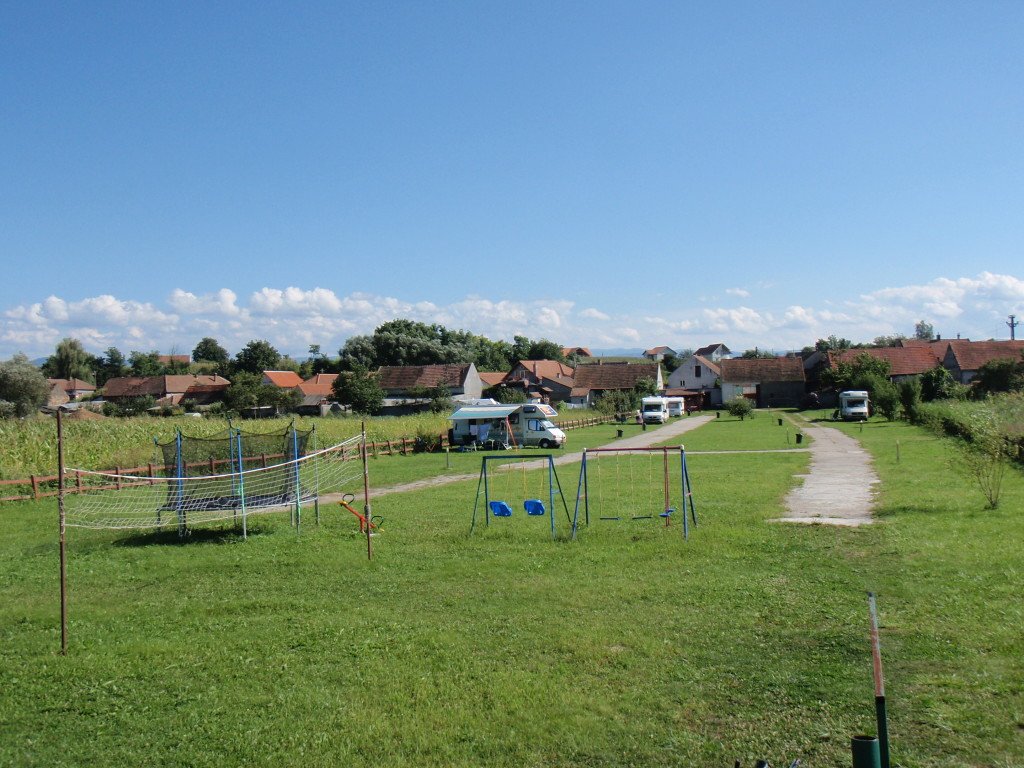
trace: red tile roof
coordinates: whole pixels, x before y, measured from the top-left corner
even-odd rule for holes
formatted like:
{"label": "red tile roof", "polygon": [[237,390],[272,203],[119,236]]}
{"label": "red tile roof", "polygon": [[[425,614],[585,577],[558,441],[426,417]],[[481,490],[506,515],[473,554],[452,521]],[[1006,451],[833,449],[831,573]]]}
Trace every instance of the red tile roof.
{"label": "red tile roof", "polygon": [[108,380],[103,388],[103,394],[107,398],[137,397],[147,395],[158,397],[175,394],[181,395],[193,390],[207,392],[225,389],[230,385],[230,381],[217,375],[175,375],[171,376],[139,377],[119,377]]}
{"label": "red tile roof", "polygon": [[299,387],[302,393],[307,396],[330,396],[333,391],[333,385],[339,374],[318,374],[303,382]]}
{"label": "red tile roof", "polygon": [[303,381],[299,375],[293,371],[263,371],[263,377],[275,386],[285,389],[292,389],[301,387]]}
{"label": "red tile roof", "polygon": [[589,390],[613,390],[632,389],[640,379],[646,378],[658,381],[659,363],[610,363],[595,365],[591,364],[579,366],[575,372],[573,395],[584,394]]}
{"label": "red tile roof", "polygon": [[912,345],[903,347],[867,348],[845,350],[832,356],[833,361],[850,364],[854,362],[858,356],[865,353],[876,359],[888,361],[890,365],[890,376],[910,376],[922,374],[934,368],[941,363],[941,358],[937,357],[932,347],[924,345]]}
{"label": "red tile roof", "polygon": [[580,357],[591,357],[592,355],[589,348],[581,347],[563,347],[561,351],[564,356],[568,357],[571,355],[576,355]]}
{"label": "red tile roof", "polygon": [[379,384],[383,390],[401,390],[416,387],[422,387],[431,388],[439,386],[456,387],[461,386],[465,380],[471,364],[452,365],[394,366],[383,366],[378,369]]}
{"label": "red tile roof", "polygon": [[778,358],[746,359],[723,359],[720,364],[722,381],[732,383],[805,381],[803,364],[801,359],[794,357],[780,357]]}
{"label": "red tile roof", "polygon": [[480,372],[479,375],[485,387],[491,387],[501,385],[506,376],[506,373],[500,372]]}
{"label": "red tile roof", "polygon": [[972,342],[961,340],[954,340],[949,342],[949,351],[957,367],[962,371],[975,371],[988,362],[998,359],[1009,359],[1020,360],[1024,347],[1024,340]]}
{"label": "red tile roof", "polygon": [[566,363],[550,360],[518,360],[509,375],[521,368],[527,371],[536,379],[572,380],[574,373],[574,368]]}
{"label": "red tile roof", "polygon": [[75,391],[96,391],[96,386],[89,382],[75,378],[71,379],[46,379],[51,387],[60,386],[63,390],[68,392]]}

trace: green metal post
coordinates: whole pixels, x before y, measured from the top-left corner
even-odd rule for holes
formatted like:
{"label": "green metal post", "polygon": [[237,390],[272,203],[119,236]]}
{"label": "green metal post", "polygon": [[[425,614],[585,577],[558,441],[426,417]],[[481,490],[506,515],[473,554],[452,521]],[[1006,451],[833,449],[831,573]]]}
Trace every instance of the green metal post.
{"label": "green metal post", "polygon": [[853,768],[881,768],[881,762],[879,746],[879,741],[877,737],[864,735],[858,735],[851,738],[852,762]]}

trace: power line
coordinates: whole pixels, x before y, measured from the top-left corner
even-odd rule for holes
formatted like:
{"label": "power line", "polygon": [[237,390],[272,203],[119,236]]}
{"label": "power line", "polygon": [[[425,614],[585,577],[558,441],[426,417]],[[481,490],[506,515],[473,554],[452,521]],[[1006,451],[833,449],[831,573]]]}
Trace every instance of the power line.
{"label": "power line", "polygon": [[1012,314],[1009,316],[1009,320],[1006,324],[1010,327],[1010,339],[1015,341],[1015,328],[1020,324],[1016,320],[1016,316]]}

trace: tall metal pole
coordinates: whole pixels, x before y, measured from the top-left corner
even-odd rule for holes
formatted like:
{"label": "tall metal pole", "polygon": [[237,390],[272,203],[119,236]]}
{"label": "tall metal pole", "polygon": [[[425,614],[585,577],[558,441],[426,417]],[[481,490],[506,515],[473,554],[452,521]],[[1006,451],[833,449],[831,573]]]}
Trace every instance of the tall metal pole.
{"label": "tall metal pole", "polygon": [[361,447],[363,467],[364,495],[364,515],[366,523],[367,549],[368,560],[372,558],[372,541],[371,537],[372,523],[372,516],[369,489],[368,463],[367,458],[366,437],[365,422],[361,422],[362,449]]}
{"label": "tall metal pole", "polygon": [[1010,329],[1010,339],[1015,341],[1015,328],[1020,324],[1016,320],[1016,315],[1011,314],[1007,323]]}
{"label": "tall metal pole", "polygon": [[874,593],[868,591],[868,596],[871,636],[873,670],[875,693],[876,715],[881,763],[881,768],[890,768],[887,722],[886,702],[880,650],[880,645],[877,620],[877,612]]}
{"label": "tall metal pole", "polygon": [[[670,488],[669,471],[668,446],[663,447],[663,475],[664,497],[663,512],[668,513],[670,505]],[[670,524],[670,517],[666,513],[665,520],[665,525],[667,528]]]}
{"label": "tall metal pole", "polygon": [[57,415],[58,464],[58,500],[59,524],[60,597],[61,655],[67,655],[67,590],[66,525],[64,483],[65,468],[64,463],[64,447],[62,411],[58,408]]}

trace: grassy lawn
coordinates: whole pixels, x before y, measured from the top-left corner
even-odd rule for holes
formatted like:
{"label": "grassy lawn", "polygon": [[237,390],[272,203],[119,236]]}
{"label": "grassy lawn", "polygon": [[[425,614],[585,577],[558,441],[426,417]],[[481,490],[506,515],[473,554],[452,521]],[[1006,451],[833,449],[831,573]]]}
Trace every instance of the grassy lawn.
{"label": "grassy lawn", "polygon": [[[688,541],[654,521],[594,522],[575,542],[551,541],[546,521],[517,513],[468,536],[476,480],[378,498],[373,509],[387,520],[370,563],[351,515],[326,509],[322,525],[294,533],[284,515],[260,518],[246,543],[228,529],[200,530],[183,546],[174,537],[70,530],[71,650],[59,657],[55,503],[0,507],[0,733],[0,765],[275,765],[726,766],[763,757],[775,764],[849,766],[849,737],[874,730],[865,590],[879,593],[894,757],[902,766],[1024,765],[1022,590],[1024,481],[1010,477],[1000,511],[983,513],[981,497],[945,465],[943,444],[908,426],[844,426],[878,456],[882,524],[858,531],[768,524],[809,454],[696,455],[689,461],[700,523]],[[690,451],[786,445],[774,417],[733,423],[723,417],[685,436]],[[480,457],[435,454],[375,460],[370,475],[381,486],[441,471],[477,473]],[[570,450],[612,441],[615,426],[570,433]],[[639,476],[608,491],[621,506],[649,490]],[[558,468],[566,493],[575,494],[576,467]],[[529,472],[522,492],[536,496],[543,476]]]}
{"label": "grassy lawn", "polygon": [[[673,445],[684,444],[687,451],[755,450],[780,450],[797,448],[795,437],[803,421],[794,419],[792,411],[777,410],[755,410],[755,415],[742,420],[729,414],[723,410],[708,424],[679,438],[658,443]],[[800,448],[809,446],[810,438],[804,435]],[[715,411],[707,411],[711,416],[715,416]]]}

